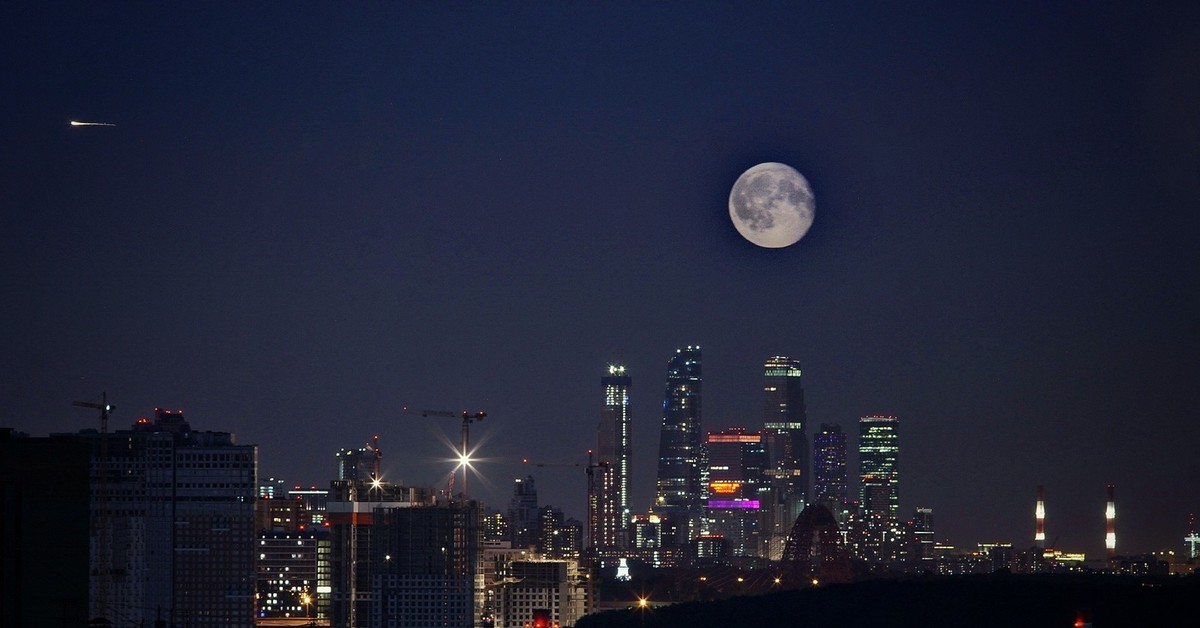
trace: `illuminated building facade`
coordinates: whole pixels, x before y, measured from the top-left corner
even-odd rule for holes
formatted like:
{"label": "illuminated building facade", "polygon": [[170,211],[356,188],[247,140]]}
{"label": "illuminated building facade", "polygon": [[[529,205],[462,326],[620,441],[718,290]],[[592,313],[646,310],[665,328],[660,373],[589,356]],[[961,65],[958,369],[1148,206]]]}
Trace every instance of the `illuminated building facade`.
{"label": "illuminated building facade", "polygon": [[912,522],[912,545],[911,558],[917,567],[918,571],[931,573],[936,571],[936,555],[934,549],[935,544],[934,535],[934,524],[933,509],[925,507],[916,507]]}
{"label": "illuminated building facade", "polygon": [[483,516],[481,522],[484,543],[495,543],[502,542],[506,543],[511,548],[508,515],[496,509],[492,508],[487,511]]}
{"label": "illuminated building facade", "polygon": [[685,546],[677,544],[678,537],[673,520],[652,512],[647,514],[634,515],[631,519],[631,545],[633,549],[632,555],[643,562],[656,568],[674,567],[679,565],[684,556]]}
{"label": "illuminated building facade", "polygon": [[258,498],[263,499],[274,499],[283,497],[286,490],[286,485],[283,479],[271,477],[273,478],[260,479],[258,483],[257,494]]}
{"label": "illuminated building facade", "polygon": [[597,434],[597,463],[601,465],[594,470],[597,485],[596,498],[596,537],[592,542],[598,548],[624,547],[628,546],[626,530],[631,514],[629,498],[630,468],[632,451],[631,438],[630,390],[631,379],[623,365],[609,365],[606,376],[601,377],[604,399]]}
{"label": "illuminated building facade", "polygon": [[746,433],[744,428],[735,428],[707,435],[709,480],[705,532],[722,536],[727,540],[729,551],[734,557],[763,555],[763,526],[764,502],[771,494],[771,488],[765,474],[768,458],[761,433]]}
{"label": "illuminated building facade", "polygon": [[307,488],[295,486],[286,492],[288,499],[302,503],[301,522],[301,527],[312,527],[321,526],[325,520],[325,511],[329,493],[328,489],[319,489],[314,486]]}
{"label": "illuminated building facade", "polygon": [[822,424],[813,437],[813,502],[826,504],[834,511],[849,500],[847,477],[847,459],[846,437],[839,424]]}
{"label": "illuminated building facade", "polygon": [[701,350],[697,345],[678,350],[668,363],[666,386],[661,425],[655,510],[672,516],[681,523],[688,522],[680,527],[685,541],[694,536],[701,508],[702,490],[700,475],[700,462],[702,441],[701,426],[701,387],[702,383]]}
{"label": "illuminated building facade", "polygon": [[896,518],[899,508],[898,431],[899,418],[890,415],[861,417],[859,423],[859,455],[861,503],[864,511],[881,513],[890,518]]}
{"label": "illuminated building facade", "polygon": [[346,481],[355,480],[370,481],[375,459],[375,452],[368,448],[364,447],[355,449],[342,449],[335,453],[338,463],[338,472],[337,479]]}
{"label": "illuminated building facade", "polygon": [[763,436],[769,458],[765,473],[770,482],[771,494],[764,505],[767,523],[770,527],[769,538],[770,545],[765,556],[774,559],[781,558],[787,534],[807,503],[809,476],[811,467],[807,434],[807,420],[804,393],[801,383],[802,372],[799,361],[785,356],[773,356],[764,362],[764,375]]}
{"label": "illuminated building facade", "polygon": [[282,532],[261,531],[258,536],[256,571],[256,617],[262,619],[305,618],[319,620],[328,620],[331,588],[330,537],[328,530],[317,530]]}
{"label": "illuminated building facade", "polygon": [[555,559],[579,559],[582,553],[583,527],[581,522],[573,518],[566,518],[562,510],[551,506],[543,506],[538,510],[539,522],[539,534],[538,551],[545,557]]}

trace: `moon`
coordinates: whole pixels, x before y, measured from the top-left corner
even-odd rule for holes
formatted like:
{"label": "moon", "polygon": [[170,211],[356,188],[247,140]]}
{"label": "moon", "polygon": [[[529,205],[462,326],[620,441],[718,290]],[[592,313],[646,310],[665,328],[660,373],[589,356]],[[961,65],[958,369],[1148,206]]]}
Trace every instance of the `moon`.
{"label": "moon", "polygon": [[734,183],[729,199],[729,213],[734,226],[745,239],[758,246],[766,248],[783,248],[796,243],[806,234],[813,222],[815,211],[814,197],[808,182],[798,171],[783,163],[768,162],[756,165],[745,171]]}

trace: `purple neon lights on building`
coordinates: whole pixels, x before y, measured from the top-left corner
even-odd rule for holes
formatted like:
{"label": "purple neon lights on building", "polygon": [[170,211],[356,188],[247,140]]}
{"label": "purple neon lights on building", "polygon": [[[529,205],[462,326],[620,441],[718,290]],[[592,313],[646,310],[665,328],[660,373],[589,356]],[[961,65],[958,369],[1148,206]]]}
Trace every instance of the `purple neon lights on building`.
{"label": "purple neon lights on building", "polygon": [[760,500],[708,500],[708,508],[729,509],[760,509]]}

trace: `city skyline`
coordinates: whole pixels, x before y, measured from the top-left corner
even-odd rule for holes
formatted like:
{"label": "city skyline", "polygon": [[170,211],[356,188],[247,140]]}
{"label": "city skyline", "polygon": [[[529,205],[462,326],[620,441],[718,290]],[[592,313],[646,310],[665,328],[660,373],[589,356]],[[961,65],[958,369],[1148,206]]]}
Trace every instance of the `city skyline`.
{"label": "city skyline", "polygon": [[[297,487],[314,486],[327,489],[329,481],[354,478],[368,482],[373,476],[372,462],[379,461],[382,479],[436,492],[442,488],[438,483],[405,482],[395,479],[395,473],[389,471],[399,465],[385,464],[372,448],[377,442],[358,447],[339,448],[331,452],[334,459],[330,461],[327,477],[312,479],[277,478],[269,474],[260,474],[260,479],[271,477],[271,481]],[[903,463],[896,463],[896,449],[903,450],[903,437],[897,437],[898,417],[890,415],[864,415],[857,418],[855,430],[875,435],[868,447],[876,459],[871,466],[876,472],[881,465],[891,468],[903,467]],[[1045,512],[1039,503],[1044,498],[1044,486],[1037,485],[1037,496],[1029,501],[1030,506],[1040,506],[1030,511],[1028,519],[1029,534],[1006,537],[970,538],[951,538],[938,528],[933,532],[938,542],[951,542],[967,549],[977,543],[1012,543],[1014,547],[1037,546],[1053,547],[1058,550],[1079,551],[1084,549],[1056,544],[1038,543],[1034,536],[1038,528],[1034,515]],[[606,404],[601,409],[601,425],[613,420],[623,411],[625,420],[629,419],[629,393],[632,378],[626,374],[626,367],[609,364],[606,368],[607,375],[601,378],[605,391]],[[672,381],[677,387],[682,381],[685,388],[681,393],[687,397],[698,396],[695,383],[698,378],[700,348],[696,345],[676,350],[669,360],[667,374],[668,396],[663,405],[667,407],[672,396]],[[491,490],[484,496],[473,496],[484,500],[487,508],[512,511],[517,498],[509,487],[496,484],[498,477],[489,478],[484,474],[490,463],[502,464],[487,455],[484,451],[480,466],[472,472],[472,476],[484,480]],[[846,446],[847,476],[858,480],[849,484],[853,498],[859,499],[860,506],[867,510],[875,509],[871,504],[860,475],[869,474],[868,469],[862,466],[864,437],[860,433],[856,441],[850,441],[854,446]],[[885,491],[884,503],[897,504],[886,509],[889,514],[902,521],[909,518],[919,510],[928,510],[930,505],[919,497],[907,498],[902,502],[894,494],[895,484]],[[1179,539],[1168,539],[1156,546],[1149,545],[1130,547],[1129,538],[1137,539],[1134,543],[1143,543],[1141,531],[1124,529],[1122,522],[1117,524],[1121,540],[1117,555],[1126,550],[1137,554],[1173,548],[1183,542]],[[569,498],[562,502],[551,499],[539,500],[542,506],[564,508],[567,516],[584,520],[583,511],[577,513],[571,510],[570,501],[586,501],[586,490],[582,483],[574,490],[568,489],[564,492]],[[538,477],[557,477],[555,472],[545,473],[544,464],[530,464],[524,460],[509,466],[529,476],[519,475],[514,478],[518,489],[532,478],[536,482]],[[765,434],[769,411],[763,413],[762,425],[754,425],[753,421],[735,426],[710,426],[701,432],[706,438],[715,434],[725,434],[727,429],[740,430],[752,429],[755,435]],[[773,356],[767,360],[767,382],[778,381],[772,379],[770,367],[787,361],[795,378],[799,381],[799,361]],[[777,406],[778,393],[768,385],[764,392],[764,407],[769,409]],[[644,503],[632,503],[632,515],[638,515],[655,510],[654,500],[648,500]],[[118,422],[110,424],[110,430],[138,429],[148,421],[145,417],[139,417],[127,427]],[[158,417],[182,416],[183,409],[174,410],[155,407],[152,414]],[[652,494],[654,474],[646,474],[646,480],[639,483],[641,490],[634,493]],[[1096,542],[1103,550],[1090,549],[1089,555],[1096,556],[1107,553],[1108,533]],[[971,516],[964,513],[939,512],[939,519],[959,519]],[[1076,536],[1058,529],[1056,535],[1052,525],[1052,539]],[[441,461],[449,469],[454,469],[456,461],[452,456]],[[809,436],[815,436],[828,425],[822,424],[814,430],[810,425]],[[621,408],[616,414],[606,403],[616,401]],[[649,443],[641,448],[646,449],[653,445],[655,451],[662,453],[658,443]],[[658,458],[651,457],[651,463],[643,466],[658,468]],[[867,424],[884,426],[885,431],[877,434],[879,427],[866,428]],[[1105,520],[1099,527],[1105,527],[1110,509],[1105,505]],[[79,431],[92,431],[95,427],[82,427]],[[799,407],[803,409],[803,394],[801,390]],[[1179,525],[1179,536],[1184,533],[1184,525]],[[670,510],[659,507],[656,512],[662,513]],[[1105,486],[1111,496],[1112,483]],[[457,490],[452,483],[444,488]],[[880,446],[880,437],[886,441],[886,445]],[[577,464],[562,464],[566,466],[582,467]],[[261,449],[260,442],[250,444]],[[813,474],[811,462],[807,472]],[[453,429],[445,434],[453,437]],[[532,494],[536,502],[536,488]],[[260,458],[271,458],[260,453]],[[443,439],[449,446],[451,441]],[[842,427],[837,422],[833,426]]]}
{"label": "city skyline", "polygon": [[[582,520],[585,460],[596,441],[598,370],[619,362],[631,373],[631,507],[635,515],[654,499],[666,363],[681,346],[704,347],[703,432],[762,425],[764,359],[787,355],[802,363],[808,428],[836,422],[853,442],[859,416],[902,416],[900,516],[931,507],[941,539],[1032,542],[1034,487],[1044,486],[1047,543],[1103,555],[1105,486],[1115,485],[1119,546],[1147,550],[1178,546],[1190,513],[1200,512],[1200,472],[1191,445],[1199,440],[1200,270],[1192,235],[1200,230],[1200,135],[1196,109],[1200,7],[932,1],[911,6],[865,1],[837,5],[761,2],[434,5],[301,3],[286,12],[268,5],[19,2],[0,26],[7,122],[0,126],[0,188],[4,193],[0,326],[0,424],[38,436],[98,426],[94,413],[70,404],[109,395],[114,428],[170,407],[261,447],[261,474],[313,485],[334,473],[337,451],[379,441],[382,475],[401,484],[445,488],[460,440],[458,419],[405,413],[404,408],[488,413],[469,427],[480,476],[471,476],[470,493],[503,508],[515,479],[534,475],[540,499]],[[766,161],[788,164],[812,187],[814,219],[803,240],[779,250],[756,247],[730,221],[729,196],[738,175]]]}

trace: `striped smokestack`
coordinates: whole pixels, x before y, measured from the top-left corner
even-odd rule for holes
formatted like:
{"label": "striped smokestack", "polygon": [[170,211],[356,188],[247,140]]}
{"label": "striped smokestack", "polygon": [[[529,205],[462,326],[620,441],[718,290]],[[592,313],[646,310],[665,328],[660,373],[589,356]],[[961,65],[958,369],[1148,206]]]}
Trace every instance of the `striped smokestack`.
{"label": "striped smokestack", "polygon": [[1114,484],[1107,484],[1107,491],[1106,522],[1106,531],[1105,544],[1107,557],[1110,561],[1115,555],[1116,549],[1115,518]]}
{"label": "striped smokestack", "polygon": [[1044,496],[1043,486],[1039,485],[1037,488],[1035,512],[1035,546],[1039,549],[1045,549],[1045,536],[1044,521],[1045,517]]}

